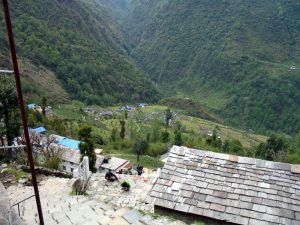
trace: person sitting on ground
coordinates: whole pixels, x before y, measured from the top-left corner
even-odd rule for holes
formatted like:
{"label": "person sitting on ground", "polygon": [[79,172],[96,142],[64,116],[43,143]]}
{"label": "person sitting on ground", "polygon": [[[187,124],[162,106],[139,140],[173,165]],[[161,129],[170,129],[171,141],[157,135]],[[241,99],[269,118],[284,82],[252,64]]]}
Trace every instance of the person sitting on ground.
{"label": "person sitting on ground", "polygon": [[137,170],[138,174],[140,177],[143,172],[143,166],[139,164],[138,163]]}
{"label": "person sitting on ground", "polygon": [[105,176],[105,178],[106,180],[111,182],[118,181],[119,181],[116,175],[114,173],[113,174],[111,170],[108,170],[108,171]]}

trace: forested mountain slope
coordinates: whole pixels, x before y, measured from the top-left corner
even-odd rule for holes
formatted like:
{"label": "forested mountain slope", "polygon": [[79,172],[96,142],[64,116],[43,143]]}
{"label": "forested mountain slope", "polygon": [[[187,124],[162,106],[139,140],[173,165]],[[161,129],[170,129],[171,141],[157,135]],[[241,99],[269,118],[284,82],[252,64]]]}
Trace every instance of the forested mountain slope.
{"label": "forested mountain slope", "polygon": [[[151,77],[166,96],[181,96],[194,98],[221,115],[227,122],[240,127],[254,129],[261,132],[265,132],[270,130],[294,133],[299,131],[300,123],[300,1],[272,0],[255,0],[251,1],[237,0],[191,0],[187,1],[177,0],[134,0],[131,8],[123,23],[123,29],[130,42],[132,56]],[[289,69],[293,65],[297,69]]]}
{"label": "forested mountain slope", "polygon": [[102,6],[106,11],[108,11],[111,16],[120,24],[122,23],[124,19],[127,15],[131,4],[132,0],[96,0],[96,2]]}
{"label": "forested mountain slope", "polygon": [[[145,75],[126,54],[126,52],[123,47],[124,41],[117,24],[97,0],[37,0],[33,1],[29,0],[12,0],[9,1],[14,29],[16,43],[19,57],[28,60],[35,66],[43,66],[54,72],[72,98],[84,101],[89,104],[111,104],[122,101],[124,102],[133,101],[153,101],[157,99],[158,92],[149,79]],[[1,54],[8,58],[9,56],[5,29],[0,29],[0,46]],[[5,27],[2,11],[0,14],[0,27]],[[45,79],[41,77],[38,79]]]}

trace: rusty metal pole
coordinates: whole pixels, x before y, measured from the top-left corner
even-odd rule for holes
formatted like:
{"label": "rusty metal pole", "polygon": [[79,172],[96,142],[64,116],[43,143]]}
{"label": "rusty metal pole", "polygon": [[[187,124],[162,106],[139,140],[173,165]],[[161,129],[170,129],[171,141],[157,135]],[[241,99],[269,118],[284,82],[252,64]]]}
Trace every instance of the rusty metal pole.
{"label": "rusty metal pole", "polygon": [[9,43],[11,54],[12,61],[14,70],[14,74],[16,83],[19,104],[22,121],[26,143],[27,151],[27,155],[30,166],[32,178],[32,182],[34,189],[37,207],[40,223],[40,225],[44,225],[44,221],[43,216],[40,199],[37,183],[32,154],[32,150],[30,142],[28,126],[27,123],[23,97],[20,77],[18,65],[15,46],[14,41],[12,27],[9,10],[8,4],[7,0],[2,0],[7,30]]}

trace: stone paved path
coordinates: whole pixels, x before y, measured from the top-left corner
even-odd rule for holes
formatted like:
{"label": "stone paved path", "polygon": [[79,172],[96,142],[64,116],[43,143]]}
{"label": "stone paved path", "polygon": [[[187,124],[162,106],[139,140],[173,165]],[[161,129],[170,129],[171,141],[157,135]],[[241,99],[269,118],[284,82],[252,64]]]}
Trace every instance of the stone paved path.
{"label": "stone paved path", "polygon": [[[139,209],[146,212],[154,212],[153,204],[149,204],[148,198],[148,194],[152,187],[156,179],[156,173],[143,174],[141,177],[136,175],[132,176],[128,175],[118,175],[120,182],[107,182],[104,178],[104,174],[98,173],[92,177],[90,189],[88,191],[89,195],[93,198],[101,202],[109,202],[122,207],[130,207],[134,208]],[[120,185],[121,181],[126,181],[130,183],[132,189],[128,192],[121,191]]]}
{"label": "stone paved path", "polygon": [[[155,219],[148,215],[140,214],[140,216],[136,215],[137,210],[140,209],[147,213],[153,211],[153,204],[146,204],[146,200],[149,189],[150,190],[155,179],[155,174],[150,174],[145,177],[141,177],[121,175],[120,180],[126,180],[131,183],[131,192],[123,192],[120,187],[120,183],[109,183],[103,178],[105,174],[94,174],[91,180],[91,185],[86,196],[70,196],[73,180],[61,178],[49,177],[45,180],[41,182],[39,187],[45,223],[47,225],[57,225],[55,224],[69,225],[127,225],[131,224],[136,225],[161,225],[165,224],[172,225],[186,225],[179,221],[173,221],[168,218],[162,217]],[[21,204],[21,217],[27,225],[35,225],[39,222],[34,197]],[[7,189],[12,204],[33,194],[33,187],[17,186],[12,186]],[[128,215],[130,216],[135,215],[138,220],[134,218],[128,219]],[[127,220],[134,222],[129,224]]]}

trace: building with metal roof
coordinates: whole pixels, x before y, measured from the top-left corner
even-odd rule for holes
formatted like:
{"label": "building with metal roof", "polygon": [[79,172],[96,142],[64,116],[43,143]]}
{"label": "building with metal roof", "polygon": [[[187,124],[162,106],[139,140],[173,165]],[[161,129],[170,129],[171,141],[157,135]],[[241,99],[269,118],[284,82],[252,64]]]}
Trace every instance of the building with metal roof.
{"label": "building with metal roof", "polygon": [[57,141],[57,144],[62,145],[71,149],[75,150],[79,150],[79,144],[81,143],[80,141],[68,138],[65,138],[65,137]]}
{"label": "building with metal roof", "polygon": [[300,224],[300,165],[294,165],[232,155],[204,151],[183,147],[173,146],[168,157],[167,161],[150,193],[155,208],[167,208],[167,209],[221,221],[225,224],[264,225],[293,225]]}
{"label": "building with metal roof", "polygon": [[47,130],[45,129],[47,128],[45,128],[41,126],[42,127],[33,128],[35,129],[30,129],[30,131],[42,134],[45,134]]}

